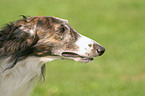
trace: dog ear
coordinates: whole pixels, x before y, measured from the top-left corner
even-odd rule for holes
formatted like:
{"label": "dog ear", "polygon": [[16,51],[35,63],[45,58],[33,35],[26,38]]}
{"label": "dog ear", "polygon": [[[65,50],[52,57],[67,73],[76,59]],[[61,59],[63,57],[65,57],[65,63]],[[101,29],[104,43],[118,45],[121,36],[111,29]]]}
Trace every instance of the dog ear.
{"label": "dog ear", "polygon": [[12,23],[7,25],[3,28],[4,29],[0,31],[0,41],[12,41],[13,40],[14,42],[15,39],[19,41],[20,42],[24,41],[22,40],[27,41],[28,46],[34,45],[34,42],[38,41],[36,40],[38,39],[36,26],[32,26],[28,25],[30,26],[25,26],[21,24],[20,25],[16,25]]}
{"label": "dog ear", "polygon": [[18,61],[27,55],[31,54],[33,51],[33,45],[35,45],[37,43],[38,39],[37,33],[36,26],[33,26],[28,28],[28,26],[24,26],[20,25],[16,26],[16,25],[12,23],[8,25],[3,28],[4,29],[0,31],[0,57],[6,56],[10,56],[13,58],[11,58],[13,62],[13,63],[9,65],[6,69],[9,69],[15,66],[17,62]]}
{"label": "dog ear", "polygon": [[16,38],[23,39],[29,39],[27,38],[31,39],[37,36],[37,30],[35,25],[33,26],[28,25],[27,27],[27,25],[23,26],[25,25],[21,25],[15,29],[14,27],[15,30],[13,31],[12,29],[13,32],[13,36],[14,34]]}
{"label": "dog ear", "polygon": [[20,26],[14,30],[13,34],[11,35],[14,35],[17,40],[19,40],[20,48],[21,52],[27,50],[29,49],[27,48],[30,48],[37,43],[38,39],[37,31],[36,26],[21,26],[23,25]]}

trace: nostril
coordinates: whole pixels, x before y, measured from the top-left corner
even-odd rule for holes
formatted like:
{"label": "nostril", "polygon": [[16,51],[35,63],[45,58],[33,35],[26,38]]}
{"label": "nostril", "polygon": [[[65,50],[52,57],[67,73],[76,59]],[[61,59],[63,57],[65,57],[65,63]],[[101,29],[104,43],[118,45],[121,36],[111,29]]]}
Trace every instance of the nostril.
{"label": "nostril", "polygon": [[102,48],[97,49],[97,51],[99,54],[100,57],[105,51],[105,48],[104,47],[100,47]]}
{"label": "nostril", "polygon": [[94,50],[98,53],[99,57],[100,56],[105,52],[105,48],[102,46],[96,43],[94,44],[93,45]]}

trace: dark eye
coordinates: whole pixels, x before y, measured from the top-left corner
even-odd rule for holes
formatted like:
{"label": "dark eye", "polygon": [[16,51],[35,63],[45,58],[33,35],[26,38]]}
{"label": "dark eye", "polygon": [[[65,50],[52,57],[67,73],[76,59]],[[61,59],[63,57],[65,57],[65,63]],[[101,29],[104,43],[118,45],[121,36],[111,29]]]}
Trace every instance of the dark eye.
{"label": "dark eye", "polygon": [[65,27],[63,26],[61,26],[59,30],[60,33],[64,33],[65,31]]}

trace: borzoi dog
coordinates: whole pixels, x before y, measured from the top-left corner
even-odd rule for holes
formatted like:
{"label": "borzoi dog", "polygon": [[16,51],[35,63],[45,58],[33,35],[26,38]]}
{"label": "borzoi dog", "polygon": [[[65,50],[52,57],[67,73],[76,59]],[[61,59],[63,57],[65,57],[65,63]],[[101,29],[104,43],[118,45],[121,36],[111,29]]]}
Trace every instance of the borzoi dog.
{"label": "borzoi dog", "polygon": [[45,63],[53,60],[60,59],[71,59],[75,61],[80,62],[86,63],[92,61],[94,57],[100,56],[104,53],[105,49],[105,48],[93,40],[84,36],[80,34],[69,25],[67,20],[62,19],[54,17],[39,16],[31,17],[27,17],[23,16],[24,18],[7,25],[1,30],[0,31],[0,96],[29,96],[29,95],[33,88],[34,82],[39,80],[39,79],[44,77],[44,75]]}

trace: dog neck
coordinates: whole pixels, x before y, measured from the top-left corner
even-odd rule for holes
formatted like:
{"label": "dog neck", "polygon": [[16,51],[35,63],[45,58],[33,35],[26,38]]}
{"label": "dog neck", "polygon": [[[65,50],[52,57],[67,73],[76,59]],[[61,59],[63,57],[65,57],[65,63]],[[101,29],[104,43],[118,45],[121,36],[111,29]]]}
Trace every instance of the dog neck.
{"label": "dog neck", "polygon": [[17,63],[13,68],[5,70],[5,68],[11,64],[11,62],[9,62],[10,58],[10,57],[5,59],[1,59],[0,62],[0,70],[4,70],[0,73],[0,96],[4,94],[6,95],[4,96],[27,96],[27,94],[29,94],[33,88],[34,82],[40,80],[41,77],[43,77],[42,70],[43,72],[42,67],[45,64],[43,63],[49,62],[56,59],[60,59],[57,57],[53,57],[49,56],[45,57],[36,57],[33,56],[29,57],[17,62]]}

